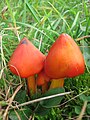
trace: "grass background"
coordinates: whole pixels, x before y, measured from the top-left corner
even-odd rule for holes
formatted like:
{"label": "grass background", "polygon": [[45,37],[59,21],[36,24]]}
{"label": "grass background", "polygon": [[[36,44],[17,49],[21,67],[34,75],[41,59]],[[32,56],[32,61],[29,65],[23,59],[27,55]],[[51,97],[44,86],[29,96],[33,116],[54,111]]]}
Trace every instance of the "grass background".
{"label": "grass background", "polygon": [[[46,55],[50,47],[61,33],[66,33],[72,36],[77,43],[80,47],[85,58],[86,70],[84,74],[78,77],[71,79],[66,79],[65,82],[65,91],[74,91],[74,93],[66,96],[62,103],[67,102],[67,103],[59,107],[53,108],[49,114],[43,117],[37,116],[35,116],[35,114],[33,119],[42,120],[49,119],[53,120],[58,119],[62,120],[71,119],[75,119],[79,115],[83,105],[86,100],[88,101],[87,108],[84,116],[83,119],[88,120],[90,119],[90,38],[85,38],[77,42],[77,38],[84,37],[82,36],[90,35],[90,1],[88,0],[56,0],[13,0],[15,1],[9,0],[4,0],[2,1],[0,0],[0,36],[2,36],[2,38],[0,41],[0,102],[0,115],[1,119],[6,108],[5,106],[3,107],[2,101],[8,101],[11,96],[13,95],[15,88],[19,85],[21,81],[16,76],[12,75],[8,68],[7,67],[7,63],[11,55],[19,42],[22,38],[26,36],[38,49]],[[79,96],[74,99],[73,99],[75,96]],[[81,95],[78,94],[83,94]]]}

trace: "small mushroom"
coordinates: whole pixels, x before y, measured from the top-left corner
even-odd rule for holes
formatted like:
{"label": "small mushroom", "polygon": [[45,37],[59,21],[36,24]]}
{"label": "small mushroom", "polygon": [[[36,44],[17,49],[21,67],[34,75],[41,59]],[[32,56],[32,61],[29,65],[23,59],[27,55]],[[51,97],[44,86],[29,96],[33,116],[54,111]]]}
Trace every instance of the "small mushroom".
{"label": "small mushroom", "polygon": [[64,78],[69,77],[71,78],[79,75],[84,73],[85,68],[84,59],[79,47],[78,46],[72,38],[67,34],[64,33],[60,35],[50,49],[50,50],[45,60],[44,68],[46,75],[50,77],[50,78],[54,78],[55,79],[56,77],[56,81],[58,78]]}
{"label": "small mushroom", "polygon": [[8,64],[11,71],[13,73],[20,76],[20,77],[25,78],[29,77],[30,76],[40,72],[43,67],[45,58],[45,56],[30,42],[26,37],[22,39],[20,43],[17,47],[12,55]]}
{"label": "small mushroom", "polygon": [[[30,87],[30,85],[33,86],[32,84],[34,84],[35,81],[33,80],[35,79],[30,78],[30,76],[32,76],[38,73],[43,69],[45,57],[30,41],[25,37],[24,37],[19,44],[12,55],[8,63],[10,69],[12,73],[21,77],[22,78],[28,78],[27,81],[28,85],[29,84],[28,86]],[[30,88],[27,89],[30,90]],[[32,83],[31,80],[31,79],[32,79]]]}
{"label": "small mushroom", "polygon": [[48,83],[50,80],[51,79],[47,76],[46,75],[44,71],[45,70],[43,70],[39,72],[36,80],[37,84],[37,86],[41,86],[42,88],[42,92],[43,94],[46,90],[47,92],[48,87]]}

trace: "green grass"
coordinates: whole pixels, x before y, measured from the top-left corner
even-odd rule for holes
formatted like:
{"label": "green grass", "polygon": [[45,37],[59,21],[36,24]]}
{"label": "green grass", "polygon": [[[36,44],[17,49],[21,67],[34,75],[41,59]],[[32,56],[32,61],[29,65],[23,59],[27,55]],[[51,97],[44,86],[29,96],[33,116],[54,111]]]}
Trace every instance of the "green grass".
{"label": "green grass", "polygon": [[[78,77],[71,79],[66,79],[64,89],[65,87],[65,91],[75,91],[71,94],[66,96],[61,103],[67,102],[67,103],[59,107],[60,106],[55,106],[48,115],[44,116],[39,116],[35,115],[32,117],[38,120],[44,120],[49,119],[53,120],[57,119],[64,120],[77,118],[78,114],[79,115],[83,105],[86,100],[88,101],[86,110],[84,115],[83,120],[87,120],[90,119],[90,38],[86,38],[80,41],[76,41],[76,39],[83,36],[90,35],[90,4],[89,0],[35,0],[6,0],[0,2],[0,11],[6,6],[8,7],[8,10],[4,12],[3,16],[1,11],[0,13],[0,36],[2,36],[2,40],[0,40],[0,103],[0,114],[1,120],[6,108],[6,103],[13,94],[15,90],[18,86],[20,84],[21,80],[10,72],[7,65],[11,55],[16,47],[20,40],[25,36],[38,48],[45,54],[47,54],[47,52],[58,36],[62,33],[66,33],[72,36],[80,47],[85,58],[86,70],[84,74]],[[8,110],[8,113],[12,112],[11,117],[10,115],[11,120],[18,120],[14,116],[16,112],[17,117],[18,115],[16,109],[14,114],[12,111]],[[22,112],[18,111],[20,112],[20,116],[22,120],[26,120],[22,116]],[[22,89],[23,90],[26,88],[25,83]],[[11,28],[18,28],[16,27],[20,28],[17,30]],[[71,99],[76,96],[77,96],[75,99]],[[32,114],[27,112],[26,110],[27,114]]]}

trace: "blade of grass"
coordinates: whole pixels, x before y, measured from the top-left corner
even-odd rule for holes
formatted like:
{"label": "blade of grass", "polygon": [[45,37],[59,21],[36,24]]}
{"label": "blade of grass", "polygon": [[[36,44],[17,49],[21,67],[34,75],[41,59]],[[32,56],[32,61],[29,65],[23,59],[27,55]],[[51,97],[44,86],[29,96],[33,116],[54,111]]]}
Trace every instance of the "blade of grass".
{"label": "blade of grass", "polygon": [[49,2],[48,1],[49,4],[60,17],[66,24],[71,34],[71,32],[70,27],[66,20],[64,18],[60,13],[53,5],[54,4],[52,4]]}
{"label": "blade of grass", "polygon": [[22,22],[25,23],[26,21],[26,0],[24,0],[24,9]]}
{"label": "blade of grass", "polygon": [[86,28],[85,35],[89,34],[88,33],[88,31],[90,24],[90,16],[87,20]]}
{"label": "blade of grass", "polygon": [[73,100],[74,100],[81,95],[90,91],[90,89],[88,89],[84,91],[75,96],[63,103],[59,105],[55,106],[56,107],[60,107],[64,105]]}
{"label": "blade of grass", "polygon": [[35,19],[38,23],[40,20],[35,11],[33,7],[29,4],[27,0],[26,0],[26,4],[32,15]]}
{"label": "blade of grass", "polygon": [[52,95],[49,96],[36,99],[23,103],[16,106],[13,106],[13,108],[17,108],[20,107],[34,103],[38,102],[49,99],[54,98],[60,96],[67,95],[73,92],[72,90],[71,92],[67,92],[58,94]]}
{"label": "blade of grass", "polygon": [[[15,28],[17,28],[16,24],[16,20],[12,10],[10,4],[11,3],[7,0],[6,1],[6,3],[8,7],[8,9],[10,13],[10,15],[12,19],[15,29],[14,32],[16,36],[17,36],[19,41],[20,41],[20,36],[19,38],[18,30]],[[10,25],[10,24],[9,23],[9,25]],[[12,25],[11,24],[11,26],[12,26]]]}
{"label": "blade of grass", "polygon": [[87,21],[85,34],[86,36],[88,33],[88,29],[90,25],[90,17],[89,13],[90,13],[88,9],[85,1],[84,0],[82,1],[83,3],[83,8],[85,13],[86,21]]}
{"label": "blade of grass", "polygon": [[8,9],[10,13],[10,15],[13,21],[14,26],[16,27],[16,22],[15,17],[13,13],[11,8],[10,3],[8,0],[6,0],[6,3],[8,7]]}
{"label": "blade of grass", "polygon": [[61,19],[57,19],[55,22],[54,26],[53,24],[53,28],[55,31],[58,26],[59,26]]}
{"label": "blade of grass", "polygon": [[72,25],[71,28],[71,30],[75,27],[79,18],[79,16],[80,10],[76,15]]}
{"label": "blade of grass", "polygon": [[54,42],[52,38],[41,30],[29,24],[24,23],[20,22],[18,22],[16,23],[27,27],[32,28],[38,31],[44,35],[52,41]]}
{"label": "blade of grass", "polygon": [[49,23],[49,24],[51,27],[52,28],[51,24],[50,23],[49,18],[52,13],[52,9],[47,15],[46,11],[44,11],[45,15],[42,19],[40,23],[41,24],[43,24],[47,19]]}
{"label": "blade of grass", "polygon": [[79,116],[76,120],[82,120],[84,114],[87,106],[87,101],[85,101],[82,108],[81,112]]}
{"label": "blade of grass", "polygon": [[6,120],[6,117],[8,113],[9,107],[10,107],[12,103],[14,98],[19,90],[20,90],[23,85],[22,84],[18,86],[10,99],[10,101],[5,111],[3,116],[3,120]]}

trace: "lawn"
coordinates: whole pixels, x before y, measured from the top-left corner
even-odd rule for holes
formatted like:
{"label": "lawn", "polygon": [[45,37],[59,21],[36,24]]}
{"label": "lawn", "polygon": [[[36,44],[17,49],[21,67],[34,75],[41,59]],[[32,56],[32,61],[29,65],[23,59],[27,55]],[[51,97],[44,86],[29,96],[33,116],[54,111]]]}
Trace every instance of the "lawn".
{"label": "lawn", "polygon": [[[0,3],[0,120],[37,120],[49,120],[47,119],[54,120],[90,120],[90,1],[88,0],[2,0]],[[80,48],[85,60],[85,71],[82,75],[72,78],[67,78],[65,79],[63,88],[59,88],[53,89],[42,94],[38,93],[35,94],[30,97],[27,94],[27,87],[25,79],[17,76],[11,73],[8,66],[8,62],[10,59],[10,57],[22,38],[27,37],[43,54],[47,55],[51,45],[55,42],[58,37],[61,33],[66,33],[70,35],[75,41]],[[41,101],[41,100],[34,103],[32,100],[52,95],[58,94],[63,92],[67,94],[62,96],[61,96],[50,99],[46,98],[48,100]],[[33,102],[26,105],[23,104],[29,101]],[[19,103],[21,106],[18,107]],[[71,92],[68,94],[66,93]]]}

